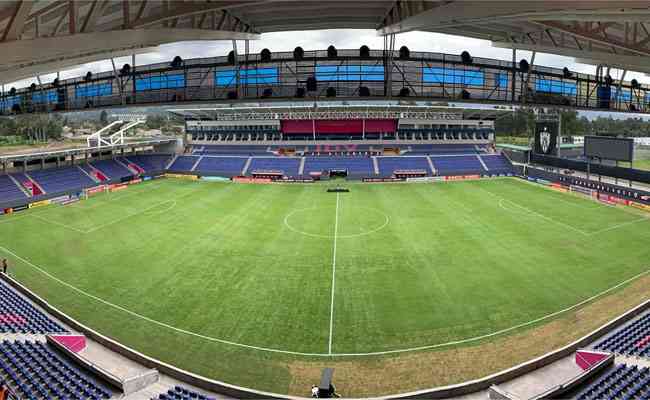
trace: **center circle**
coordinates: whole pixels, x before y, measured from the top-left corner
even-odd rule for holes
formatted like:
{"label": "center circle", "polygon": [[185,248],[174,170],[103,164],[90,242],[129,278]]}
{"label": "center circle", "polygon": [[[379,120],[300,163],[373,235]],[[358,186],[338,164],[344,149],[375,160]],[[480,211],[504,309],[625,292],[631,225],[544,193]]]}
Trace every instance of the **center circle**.
{"label": "center circle", "polygon": [[335,237],[341,239],[358,237],[373,234],[385,228],[390,222],[388,215],[374,208],[360,207],[347,207],[337,211],[335,207],[315,207],[295,210],[285,216],[284,221],[285,226],[293,232],[312,237],[334,239]]}

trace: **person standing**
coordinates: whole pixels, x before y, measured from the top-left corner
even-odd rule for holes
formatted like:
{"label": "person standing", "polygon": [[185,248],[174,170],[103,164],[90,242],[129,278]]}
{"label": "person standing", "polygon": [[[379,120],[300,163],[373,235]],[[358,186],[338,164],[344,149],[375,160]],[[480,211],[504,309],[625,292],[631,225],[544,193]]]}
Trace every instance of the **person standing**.
{"label": "person standing", "polygon": [[5,257],[2,261],[2,270],[4,274],[7,274],[8,266],[8,262],[6,258]]}

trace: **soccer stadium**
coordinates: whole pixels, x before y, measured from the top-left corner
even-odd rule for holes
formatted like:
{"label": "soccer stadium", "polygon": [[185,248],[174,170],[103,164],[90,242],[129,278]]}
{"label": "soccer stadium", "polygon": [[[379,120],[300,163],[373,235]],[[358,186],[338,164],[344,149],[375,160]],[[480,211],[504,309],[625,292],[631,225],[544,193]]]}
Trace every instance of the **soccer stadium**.
{"label": "soccer stadium", "polygon": [[[400,398],[650,400],[650,151],[650,137],[640,133],[650,113],[650,52],[650,6],[644,1],[304,1],[21,0],[0,2],[0,125],[38,139],[23,146],[0,146],[0,400],[97,399]],[[299,33],[332,29],[369,30],[383,40],[383,48],[303,48],[251,51],[251,43],[277,32]],[[440,53],[395,45],[400,34],[450,34],[511,51],[511,59],[480,57],[467,52]],[[168,43],[199,41],[226,43],[232,50],[193,58],[173,57],[154,63],[136,63],[136,58]],[[84,135],[48,142],[37,121],[77,123]],[[634,125],[632,131],[603,131],[586,117],[579,122],[593,127],[585,131],[566,115],[602,115]],[[544,54],[569,57],[594,69],[592,73],[536,63]],[[516,142],[504,142],[504,121],[515,121],[526,112],[522,126],[530,133]],[[58,72],[107,59],[111,69],[65,77]],[[154,111],[168,129],[141,135]],[[101,114],[99,125],[89,126],[85,119]],[[35,82],[16,88],[26,78]]]}

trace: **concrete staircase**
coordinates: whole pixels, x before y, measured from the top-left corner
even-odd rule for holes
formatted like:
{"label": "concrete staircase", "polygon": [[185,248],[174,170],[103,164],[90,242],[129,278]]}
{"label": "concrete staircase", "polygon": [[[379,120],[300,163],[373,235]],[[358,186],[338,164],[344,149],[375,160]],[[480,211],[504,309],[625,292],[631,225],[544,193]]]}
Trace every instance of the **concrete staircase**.
{"label": "concrete staircase", "polygon": [[11,175],[9,173],[7,176],[11,179],[16,186],[28,197],[32,197],[32,194],[21,184]]}
{"label": "concrete staircase", "polygon": [[166,165],[165,170],[168,170],[173,164],[179,156],[177,153],[174,157],[172,157],[171,161]]}
{"label": "concrete staircase", "polygon": [[193,172],[194,172],[203,158],[203,156],[200,156],[197,160],[193,165],[190,171]]}
{"label": "concrete staircase", "polygon": [[25,172],[24,174],[32,183],[35,186],[41,191],[41,194],[46,194],[46,192],[39,183],[28,174]]}
{"label": "concrete staircase", "polygon": [[244,176],[245,176],[249,168],[251,163],[252,163],[252,157],[249,157],[246,162],[242,170],[241,175]]}
{"label": "concrete staircase", "polygon": [[376,156],[374,156],[372,157],[374,173],[375,175],[379,175],[379,173],[378,160]]}
{"label": "concrete staircase", "polygon": [[298,173],[301,177],[302,176],[304,172],[305,158],[306,157],[301,157],[301,159]]}
{"label": "concrete staircase", "polygon": [[83,173],[91,179],[96,183],[100,183],[100,181],[97,177],[90,174],[85,170],[78,165],[77,164],[77,168]]}
{"label": "concrete staircase", "polygon": [[487,166],[484,162],[480,155],[477,154],[477,157],[480,162],[482,166],[485,171],[488,171],[488,167]]}
{"label": "concrete staircase", "polygon": [[437,175],[437,171],[430,157],[428,155],[426,158],[432,173],[433,176]]}

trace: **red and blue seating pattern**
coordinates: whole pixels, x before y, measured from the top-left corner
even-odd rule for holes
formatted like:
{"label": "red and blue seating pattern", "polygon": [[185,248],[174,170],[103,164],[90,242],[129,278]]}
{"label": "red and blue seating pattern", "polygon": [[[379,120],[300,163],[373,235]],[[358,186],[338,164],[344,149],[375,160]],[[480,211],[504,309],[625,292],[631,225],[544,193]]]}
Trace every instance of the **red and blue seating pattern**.
{"label": "red and blue seating pattern", "polygon": [[600,342],[596,344],[595,349],[609,351],[619,354],[629,356],[646,357],[650,358],[650,313],[649,313],[618,330]]}
{"label": "red and blue seating pattern", "polygon": [[602,399],[623,400],[650,400],[650,369],[647,367],[640,368],[636,366],[628,366],[624,364],[620,364],[615,366],[578,394],[576,400],[598,400]]}
{"label": "red and blue seating pattern", "polygon": [[0,283],[0,333],[46,334],[47,333],[63,333],[67,331],[64,328],[49,318],[4,283]]}
{"label": "red and blue seating pattern", "polygon": [[25,194],[8,175],[0,175],[0,198],[4,201],[8,201],[21,199],[28,198]]}
{"label": "red and blue seating pattern", "polygon": [[21,341],[12,342],[5,340],[0,345],[0,374],[15,393],[19,396],[29,400],[56,399],[109,399],[112,395],[109,390],[82,372],[45,344],[37,342]]}
{"label": "red and blue seating pattern", "polygon": [[91,166],[92,165],[110,179],[113,180],[117,180],[134,175],[134,173],[124,166],[114,160],[100,160],[91,162]]}
{"label": "red and blue seating pattern", "polygon": [[175,386],[174,388],[169,390],[165,393],[151,399],[152,400],[216,400],[216,398],[203,395],[203,394],[196,392],[190,390],[179,386]]}
{"label": "red and blue seating pattern", "polygon": [[97,183],[84,173],[76,166],[69,166],[71,167],[56,168],[40,170],[34,170],[28,172],[31,177],[38,182],[45,192],[50,194],[74,190],[78,190],[94,186]]}

